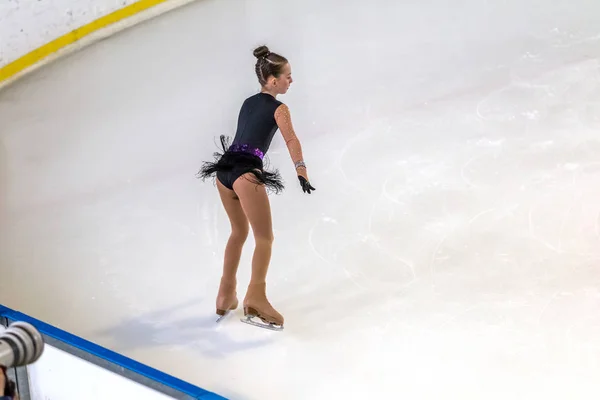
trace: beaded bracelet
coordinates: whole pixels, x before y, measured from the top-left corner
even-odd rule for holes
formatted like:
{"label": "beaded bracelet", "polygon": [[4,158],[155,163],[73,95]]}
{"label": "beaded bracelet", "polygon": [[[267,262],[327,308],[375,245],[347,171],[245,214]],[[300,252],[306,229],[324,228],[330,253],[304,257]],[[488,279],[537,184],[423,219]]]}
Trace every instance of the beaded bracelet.
{"label": "beaded bracelet", "polygon": [[299,161],[295,163],[295,167],[296,169],[300,167],[305,167],[306,169],[306,166],[304,162],[305,161]]}

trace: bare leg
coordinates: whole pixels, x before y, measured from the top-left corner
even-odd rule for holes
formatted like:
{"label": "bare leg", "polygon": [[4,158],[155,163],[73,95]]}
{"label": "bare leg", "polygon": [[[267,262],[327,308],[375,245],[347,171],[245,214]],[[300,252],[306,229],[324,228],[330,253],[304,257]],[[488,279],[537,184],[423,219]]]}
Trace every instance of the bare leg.
{"label": "bare leg", "polygon": [[240,261],[243,246],[247,238],[249,230],[249,224],[237,196],[233,191],[228,189],[217,180],[217,185],[222,202],[231,224],[231,233],[225,249],[222,277],[216,303],[217,315],[225,315],[227,311],[237,308],[238,304],[236,289],[237,281],[236,277]]}
{"label": "bare leg", "polygon": [[274,239],[273,235],[270,202],[265,188],[255,182],[253,175],[249,173],[242,176],[234,183],[234,189],[240,200],[241,206],[252,227],[256,245],[252,260],[252,269],[251,280],[244,301],[245,312],[258,316],[264,321],[283,326],[284,318],[269,303],[266,296],[266,277],[271,258],[272,244]]}

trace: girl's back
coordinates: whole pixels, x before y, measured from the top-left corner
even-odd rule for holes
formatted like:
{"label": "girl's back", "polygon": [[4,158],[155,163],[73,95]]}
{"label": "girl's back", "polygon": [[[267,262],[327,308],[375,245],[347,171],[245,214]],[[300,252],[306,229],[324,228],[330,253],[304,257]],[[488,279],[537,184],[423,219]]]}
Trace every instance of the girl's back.
{"label": "girl's back", "polygon": [[246,99],[241,107],[239,115],[236,134],[232,144],[239,145],[246,145],[260,149],[265,154],[268,150],[272,140],[278,128],[274,115],[276,110],[282,103],[269,94],[265,93],[259,93]]}

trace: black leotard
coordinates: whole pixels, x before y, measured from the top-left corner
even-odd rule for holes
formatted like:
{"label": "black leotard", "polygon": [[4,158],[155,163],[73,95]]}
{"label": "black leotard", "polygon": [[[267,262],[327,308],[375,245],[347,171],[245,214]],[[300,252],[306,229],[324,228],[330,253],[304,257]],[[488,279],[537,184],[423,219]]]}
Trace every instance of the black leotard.
{"label": "black leotard", "polygon": [[[199,173],[199,177],[204,179],[214,175],[227,188],[233,191],[233,185],[240,176],[250,173],[254,175],[257,183],[265,185],[268,189],[272,189],[276,192],[282,191],[284,186],[278,171],[269,171],[264,169],[263,158],[269,149],[272,140],[279,127],[274,114],[283,103],[275,99],[272,95],[265,93],[259,93],[246,99],[242,105],[239,113],[237,129],[233,142],[229,144],[225,135],[220,136],[223,154],[214,153],[218,160],[214,162],[205,162]],[[295,146],[294,157],[301,157],[299,146],[292,129],[287,110],[283,110],[279,119],[283,129],[282,133],[288,146]]]}
{"label": "black leotard", "polygon": [[265,93],[259,93],[246,99],[241,107],[238,119],[237,131],[232,144],[246,144],[252,147],[259,148],[265,155],[269,148],[274,135],[278,128],[274,115],[276,110],[282,103],[269,94]]}

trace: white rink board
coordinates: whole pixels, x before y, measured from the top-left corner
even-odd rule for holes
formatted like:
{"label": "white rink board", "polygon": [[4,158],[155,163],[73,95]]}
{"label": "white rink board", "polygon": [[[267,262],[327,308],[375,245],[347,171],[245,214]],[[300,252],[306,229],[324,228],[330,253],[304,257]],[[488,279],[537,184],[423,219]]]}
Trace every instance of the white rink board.
{"label": "white rink board", "polygon": [[82,400],[129,399],[164,400],[172,398],[98,366],[54,347],[46,345],[42,357],[35,363],[27,367],[30,379],[30,391],[32,400]]}
{"label": "white rink board", "polygon": [[24,1],[5,1],[0,4],[0,53],[0,67],[9,63],[45,44],[71,31],[122,8],[135,3],[135,0],[56,0],[48,1],[26,0]]}

